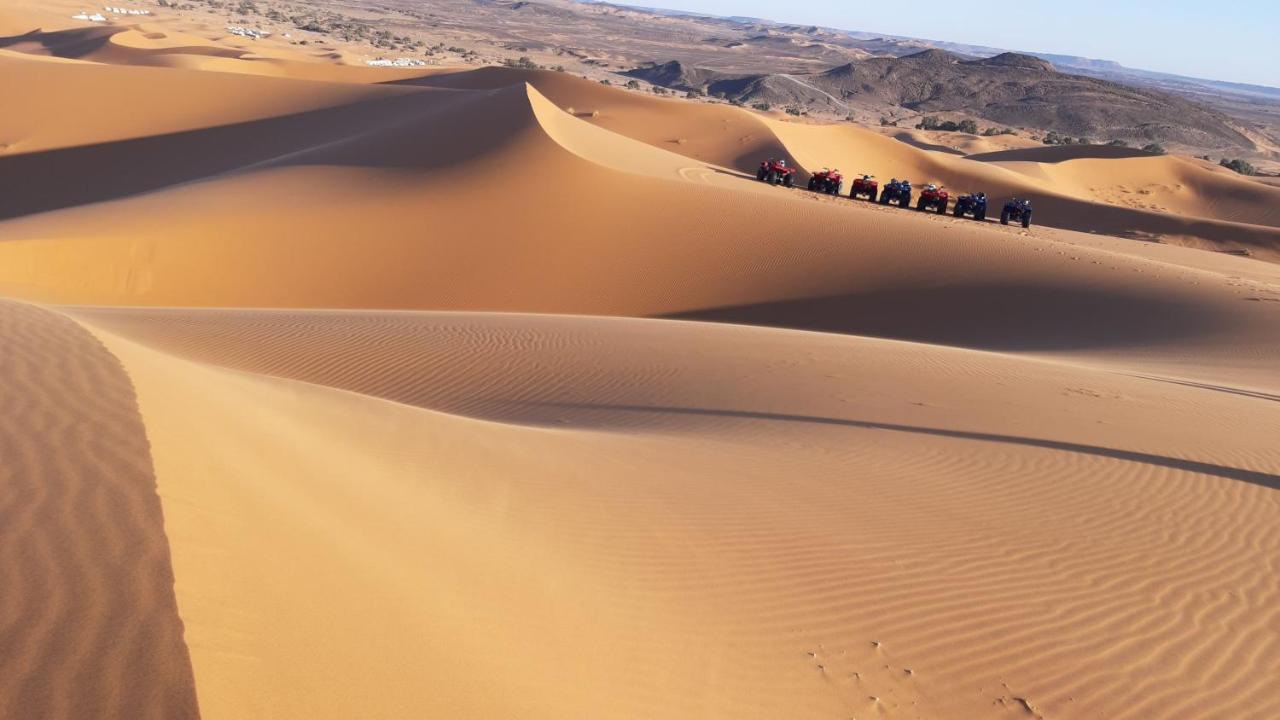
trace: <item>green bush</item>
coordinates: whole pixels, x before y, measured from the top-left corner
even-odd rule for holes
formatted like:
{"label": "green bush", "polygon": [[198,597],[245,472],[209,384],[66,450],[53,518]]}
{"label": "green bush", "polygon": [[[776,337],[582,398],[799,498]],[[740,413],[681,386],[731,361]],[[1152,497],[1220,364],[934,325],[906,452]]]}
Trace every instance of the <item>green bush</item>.
{"label": "green bush", "polygon": [[1245,160],[1239,159],[1228,160],[1224,158],[1220,161],[1220,165],[1240,174],[1250,176],[1254,176],[1258,174],[1255,166]]}
{"label": "green bush", "polygon": [[978,127],[975,121],[968,119],[961,121],[958,125],[959,132],[970,134],[978,134]]}

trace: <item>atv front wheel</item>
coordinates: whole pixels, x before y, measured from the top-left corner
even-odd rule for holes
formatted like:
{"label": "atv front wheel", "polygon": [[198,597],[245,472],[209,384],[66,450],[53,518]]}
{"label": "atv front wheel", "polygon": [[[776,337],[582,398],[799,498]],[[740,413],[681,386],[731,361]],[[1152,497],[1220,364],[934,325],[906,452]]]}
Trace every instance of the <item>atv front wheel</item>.
{"label": "atv front wheel", "polygon": [[1008,210],[1003,210],[1001,213],[1000,221],[1002,225],[1008,225],[1009,223],[1010,214]]}

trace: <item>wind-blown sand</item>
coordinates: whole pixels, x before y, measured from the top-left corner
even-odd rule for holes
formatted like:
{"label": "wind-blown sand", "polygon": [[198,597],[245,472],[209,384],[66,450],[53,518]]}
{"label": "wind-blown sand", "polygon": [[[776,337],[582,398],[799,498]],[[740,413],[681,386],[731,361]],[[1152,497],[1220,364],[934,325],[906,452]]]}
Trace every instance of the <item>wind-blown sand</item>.
{"label": "wind-blown sand", "polygon": [[[0,85],[36,100],[0,117],[0,295],[0,497],[0,717],[409,718],[1276,718],[1280,706],[1280,265],[1275,189],[1185,159],[1077,154],[974,144],[966,158],[857,128],[787,124],[728,107],[646,97],[557,74],[498,69],[371,73],[273,49],[266,60],[211,51],[230,46],[157,17],[140,41],[115,27],[98,49],[51,60],[32,39],[0,51]],[[809,170],[824,165],[1036,197],[1038,225],[1027,231],[766,187],[748,177],[762,156],[785,155]],[[22,36],[38,27],[15,12],[0,28]]]}

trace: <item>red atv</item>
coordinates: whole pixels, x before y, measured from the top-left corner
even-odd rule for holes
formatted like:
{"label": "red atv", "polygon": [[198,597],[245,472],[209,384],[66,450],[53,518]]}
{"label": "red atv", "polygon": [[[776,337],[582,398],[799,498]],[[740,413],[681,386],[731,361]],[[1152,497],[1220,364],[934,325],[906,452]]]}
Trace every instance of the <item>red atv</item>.
{"label": "red atv", "polygon": [[766,182],[772,185],[782,185],[789,188],[794,186],[796,169],[788,166],[785,160],[771,159],[761,163],[757,173],[757,180]]}
{"label": "red atv", "polygon": [[811,191],[823,193],[831,195],[841,195],[843,188],[843,178],[838,169],[832,170],[824,169],[813,174],[810,179],[807,187]]}
{"label": "red atv", "polygon": [[878,183],[871,175],[863,175],[862,177],[853,179],[850,199],[857,199],[864,196],[866,200],[874,202],[877,200],[879,188]]}
{"label": "red atv", "polygon": [[917,202],[916,207],[917,211],[933,210],[938,214],[945,214],[949,203],[949,192],[943,188],[933,184],[929,184],[923,188]]}

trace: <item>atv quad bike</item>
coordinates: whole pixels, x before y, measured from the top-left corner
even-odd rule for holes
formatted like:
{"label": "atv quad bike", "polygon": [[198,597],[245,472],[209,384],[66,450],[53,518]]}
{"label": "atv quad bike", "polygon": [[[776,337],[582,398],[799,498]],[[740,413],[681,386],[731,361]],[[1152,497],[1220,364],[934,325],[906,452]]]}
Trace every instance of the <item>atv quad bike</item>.
{"label": "atv quad bike", "polygon": [[1010,221],[1018,222],[1020,221],[1023,228],[1029,228],[1031,223],[1032,215],[1031,201],[1030,200],[1014,198],[1006,203],[1001,213],[1001,224],[1008,225]]}
{"label": "atv quad bike", "polygon": [[880,197],[880,204],[887,205],[891,203],[895,203],[901,208],[906,208],[910,207],[912,194],[912,188],[909,181],[898,181],[894,180],[884,187]]}
{"label": "atv quad bike", "polygon": [[811,177],[808,184],[808,190],[831,195],[841,195],[843,188],[843,177],[838,170],[825,170],[814,173]]}
{"label": "atv quad bike", "polygon": [[962,195],[958,197],[953,211],[953,215],[958,218],[968,215],[979,221],[985,220],[988,202],[985,193],[978,193]]}
{"label": "atv quad bike", "polygon": [[788,166],[784,160],[769,159],[761,164],[757,172],[757,180],[766,182],[772,185],[782,185],[789,188],[794,187],[796,168]]}
{"label": "atv quad bike", "polygon": [[941,187],[931,184],[925,187],[922,191],[917,202],[916,207],[917,211],[933,210],[938,214],[945,214],[949,203],[949,195],[948,191]]}
{"label": "atv quad bike", "polygon": [[857,199],[864,196],[867,201],[875,202],[879,193],[878,182],[868,175],[853,179],[850,195],[850,199]]}

